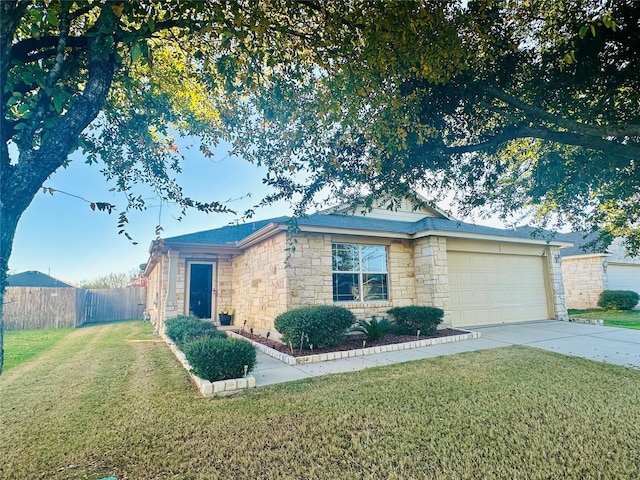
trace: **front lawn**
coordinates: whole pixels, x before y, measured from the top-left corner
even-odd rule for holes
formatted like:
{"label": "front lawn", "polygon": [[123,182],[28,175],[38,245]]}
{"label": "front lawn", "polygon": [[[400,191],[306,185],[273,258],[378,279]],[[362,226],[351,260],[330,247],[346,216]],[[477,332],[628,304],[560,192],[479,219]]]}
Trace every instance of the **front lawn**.
{"label": "front lawn", "polygon": [[594,309],[588,310],[576,310],[570,309],[568,313],[570,317],[590,318],[595,319],[601,319],[604,321],[604,325],[634,329],[640,330],[640,310],[631,310],[627,311]]}
{"label": "front lawn", "polygon": [[638,371],[523,347],[502,348],[395,365],[271,386],[228,399],[202,399],[182,367],[146,323],[133,322],[76,329],[46,352],[0,376],[2,441],[0,445],[0,479],[50,478],[187,479],[420,479],[424,478],[457,479],[640,478],[640,405],[637,401]]}

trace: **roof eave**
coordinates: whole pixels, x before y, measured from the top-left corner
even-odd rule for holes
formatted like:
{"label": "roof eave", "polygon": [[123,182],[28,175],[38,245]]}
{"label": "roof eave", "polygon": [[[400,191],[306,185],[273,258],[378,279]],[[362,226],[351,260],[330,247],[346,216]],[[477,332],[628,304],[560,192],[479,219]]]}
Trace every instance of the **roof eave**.
{"label": "roof eave", "polygon": [[509,243],[513,243],[562,247],[570,247],[574,245],[570,242],[554,241],[549,241],[542,239],[538,239],[522,237],[502,236],[503,235],[481,233],[467,232],[460,232],[432,229],[416,232],[412,238],[422,238],[430,236],[437,236],[475,240],[496,241]]}
{"label": "roof eave", "polygon": [[287,226],[283,223],[279,223],[271,222],[248,236],[240,240],[236,244],[237,248],[241,250],[249,247],[261,242],[274,235],[280,232],[287,230]]}

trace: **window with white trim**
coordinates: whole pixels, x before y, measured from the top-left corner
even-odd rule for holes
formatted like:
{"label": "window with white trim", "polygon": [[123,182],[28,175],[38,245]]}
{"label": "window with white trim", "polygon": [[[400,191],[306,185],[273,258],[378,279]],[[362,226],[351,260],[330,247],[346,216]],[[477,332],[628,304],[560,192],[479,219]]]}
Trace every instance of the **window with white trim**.
{"label": "window with white trim", "polygon": [[359,302],[389,300],[388,285],[387,247],[378,245],[369,245],[334,243],[332,247],[333,293],[333,302],[351,302],[355,301]]}

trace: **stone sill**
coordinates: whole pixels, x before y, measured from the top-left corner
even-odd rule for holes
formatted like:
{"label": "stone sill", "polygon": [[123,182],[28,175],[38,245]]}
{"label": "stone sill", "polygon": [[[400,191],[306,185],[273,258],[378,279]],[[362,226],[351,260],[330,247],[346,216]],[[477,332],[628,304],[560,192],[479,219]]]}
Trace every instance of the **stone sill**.
{"label": "stone sill", "polygon": [[370,308],[368,309],[377,308],[392,308],[393,306],[391,301],[383,300],[372,300],[370,301],[366,301],[360,302],[356,301],[338,302],[334,302],[333,305],[341,307],[348,309],[355,309]]}
{"label": "stone sill", "polygon": [[188,372],[191,378],[203,397],[208,398],[219,397],[223,397],[237,394],[250,388],[256,388],[256,383],[255,378],[251,375],[241,378],[211,382],[197,376],[191,372],[191,367],[188,362],[185,355],[175,344],[170,338],[163,334],[162,338],[168,345],[178,360]]}
{"label": "stone sill", "polygon": [[[359,349],[295,357],[268,347],[258,342],[251,341],[260,351],[289,365],[307,364],[353,357],[370,355],[382,353],[442,344],[477,338],[480,338],[480,333],[457,328],[455,329],[467,332],[464,334],[445,337],[432,338],[396,344],[370,347]],[[229,333],[232,337],[252,340],[235,333]]]}

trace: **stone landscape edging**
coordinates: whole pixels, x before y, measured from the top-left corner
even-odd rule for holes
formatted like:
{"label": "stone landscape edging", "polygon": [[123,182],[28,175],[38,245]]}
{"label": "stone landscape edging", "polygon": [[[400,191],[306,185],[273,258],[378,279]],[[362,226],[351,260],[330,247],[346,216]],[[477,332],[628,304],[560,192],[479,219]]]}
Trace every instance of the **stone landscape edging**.
{"label": "stone landscape edging", "polygon": [[569,322],[584,324],[591,324],[600,326],[604,326],[604,320],[600,319],[585,318],[573,317],[569,317]]}
{"label": "stone landscape edging", "polygon": [[478,338],[481,336],[479,332],[475,332],[456,328],[456,330],[464,331],[464,334],[418,340],[409,342],[369,347],[358,349],[333,352],[296,357],[274,349],[234,332],[228,332],[229,335],[235,338],[241,338],[251,341],[260,351],[289,365],[295,365],[313,363],[355,357],[422,347]]}
{"label": "stone landscape edging", "polygon": [[256,378],[250,375],[240,378],[211,382],[207,380],[203,379],[192,373],[192,368],[187,360],[185,355],[169,337],[163,334],[161,336],[168,345],[178,360],[188,372],[191,378],[203,397],[207,398],[228,396],[236,394],[251,388],[256,388]]}

